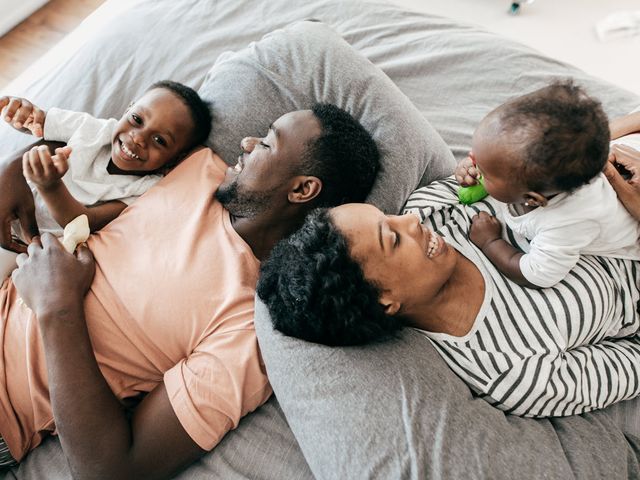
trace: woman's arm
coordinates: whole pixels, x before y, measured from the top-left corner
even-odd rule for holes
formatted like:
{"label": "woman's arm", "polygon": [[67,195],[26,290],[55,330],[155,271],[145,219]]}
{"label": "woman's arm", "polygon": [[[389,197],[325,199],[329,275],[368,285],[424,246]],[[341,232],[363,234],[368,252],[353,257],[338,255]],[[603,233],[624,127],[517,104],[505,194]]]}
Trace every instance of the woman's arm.
{"label": "woman's arm", "polygon": [[615,119],[610,122],[610,131],[611,139],[613,140],[628,134],[640,131],[640,111],[638,111],[619,118]]}
{"label": "woman's arm", "polygon": [[20,295],[37,317],[44,348],[50,388],[50,396],[57,430],[63,449],[76,478],[98,478],[129,479],[168,478],[206,453],[187,434],[174,412],[163,384],[148,394],[136,408],[130,419],[100,372],[92,347],[84,315],[83,298],[91,283],[94,272],[94,262],[87,247],[80,247],[76,257],[67,253],[53,236],[45,234],[40,241],[36,240],[29,246],[28,257],[25,253],[17,258],[18,267],[12,277]]}
{"label": "woman's arm", "polygon": [[529,357],[520,363],[515,365],[501,376],[489,387],[487,394],[494,403],[506,412],[521,416],[536,417],[564,416],[584,413],[596,409],[600,409],[620,401],[632,398],[640,394],[640,384],[638,370],[640,363],[640,335],[627,338],[601,341],[595,344],[584,345],[567,351],[552,352],[538,357]]}

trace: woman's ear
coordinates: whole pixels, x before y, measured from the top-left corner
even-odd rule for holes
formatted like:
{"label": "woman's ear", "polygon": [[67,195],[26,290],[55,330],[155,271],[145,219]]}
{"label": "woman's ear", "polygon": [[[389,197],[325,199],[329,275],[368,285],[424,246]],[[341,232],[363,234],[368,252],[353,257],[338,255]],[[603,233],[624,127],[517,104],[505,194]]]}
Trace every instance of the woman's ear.
{"label": "woman's ear", "polygon": [[305,203],[311,201],[319,195],[322,189],[322,182],[319,178],[312,176],[299,176],[294,179],[293,188],[289,191],[288,198],[289,202],[294,203]]}
{"label": "woman's ear", "polygon": [[548,198],[544,195],[537,192],[529,191],[524,196],[524,202],[525,206],[534,207],[542,207],[546,206],[548,202]]}
{"label": "woman's ear", "polygon": [[388,316],[393,316],[397,314],[401,307],[401,303],[393,299],[389,295],[383,294],[379,300],[385,311]]}

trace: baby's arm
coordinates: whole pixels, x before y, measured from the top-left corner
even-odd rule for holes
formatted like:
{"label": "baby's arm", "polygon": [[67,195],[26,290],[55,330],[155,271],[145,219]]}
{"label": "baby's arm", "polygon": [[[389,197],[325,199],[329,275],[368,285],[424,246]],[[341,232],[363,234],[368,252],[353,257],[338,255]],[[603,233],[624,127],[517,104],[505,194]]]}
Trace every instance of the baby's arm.
{"label": "baby's arm", "polygon": [[469,233],[470,240],[476,245],[501,273],[514,282],[520,285],[532,288],[540,288],[528,281],[524,276],[520,268],[520,260],[523,255],[522,252],[510,244],[501,237],[502,226],[498,219],[485,212],[481,212],[473,218]]}
{"label": "baby's arm", "polygon": [[55,149],[56,154],[52,157],[47,147],[40,146],[32,149],[23,155],[23,173],[26,179],[34,183],[47,206],[53,218],[63,227],[76,217],[83,214],[87,215],[90,229],[92,232],[100,229],[116,217],[126,207],[125,203],[118,201],[111,201],[88,207],[83,205],[74,198],[66,187],[62,179],[68,168],[68,157],[71,152],[69,147]]}
{"label": "baby's arm", "polygon": [[25,133],[30,133],[38,137],[43,137],[46,117],[46,112],[33,104],[24,98],[4,96],[0,98],[0,113],[6,122],[16,129]]}

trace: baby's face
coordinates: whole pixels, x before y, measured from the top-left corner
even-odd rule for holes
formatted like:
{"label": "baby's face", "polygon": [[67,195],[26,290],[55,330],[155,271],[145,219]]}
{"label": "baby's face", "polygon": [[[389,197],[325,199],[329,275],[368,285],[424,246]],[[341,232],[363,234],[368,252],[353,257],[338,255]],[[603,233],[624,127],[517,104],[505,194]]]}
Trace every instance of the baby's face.
{"label": "baby's face", "polygon": [[177,159],[186,149],[190,144],[194,126],[188,107],[172,92],[164,88],[157,88],[147,92],[129,108],[118,122],[112,138],[112,161],[120,170],[135,172],[148,172],[156,170]]}
{"label": "baby's face", "polygon": [[485,189],[493,198],[504,203],[524,203],[527,190],[523,185],[518,170],[520,161],[515,157],[514,153],[502,139],[497,127],[490,120],[484,119],[474,133],[472,144],[472,156],[478,169],[482,176]]}

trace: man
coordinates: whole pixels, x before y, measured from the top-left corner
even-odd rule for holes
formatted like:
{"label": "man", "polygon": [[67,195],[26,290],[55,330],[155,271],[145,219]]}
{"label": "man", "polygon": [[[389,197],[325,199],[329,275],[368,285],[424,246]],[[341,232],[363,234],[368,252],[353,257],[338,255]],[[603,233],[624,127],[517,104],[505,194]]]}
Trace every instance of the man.
{"label": "man", "polygon": [[[274,122],[265,138],[244,138],[238,165],[232,170],[207,149],[196,152],[131,207],[77,251],[76,257],[66,254],[52,236],[37,237],[17,260],[19,267],[0,289],[1,341],[5,361],[0,366],[0,433],[18,460],[55,428],[74,474],[79,477],[120,478],[168,477],[214,447],[228,430],[235,427],[242,416],[264,403],[271,393],[261,361],[253,327],[253,300],[260,259],[264,259],[278,240],[295,231],[311,208],[364,200],[377,173],[379,155],[373,140],[352,117],[332,105],[317,105],[310,110],[288,113]],[[15,216],[18,194],[1,205],[0,215],[3,220]],[[25,188],[10,169],[0,176],[0,183]],[[27,209],[21,209],[24,226],[32,223]],[[130,416],[122,404],[137,403]]]}

